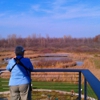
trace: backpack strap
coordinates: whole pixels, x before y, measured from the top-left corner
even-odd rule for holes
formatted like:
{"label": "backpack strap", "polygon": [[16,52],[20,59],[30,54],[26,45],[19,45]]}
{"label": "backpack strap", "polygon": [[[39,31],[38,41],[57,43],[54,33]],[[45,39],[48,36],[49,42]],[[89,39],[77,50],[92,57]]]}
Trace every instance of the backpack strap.
{"label": "backpack strap", "polygon": [[19,58],[21,59],[15,58],[14,59],[16,62],[12,67],[10,70],[10,72],[11,72],[15,65],[18,64],[22,66],[23,68],[24,66],[24,68],[29,76],[30,76],[28,72],[29,70],[31,73],[30,69],[28,69],[20,60],[24,57]]}
{"label": "backpack strap", "polygon": [[24,69],[30,71],[20,60],[21,59],[15,58],[14,58],[17,64],[18,64],[24,67]]}
{"label": "backpack strap", "polygon": [[[11,72],[12,70],[15,66],[15,65],[19,63],[20,59],[24,58],[22,56],[19,60],[18,57],[16,62],[9,71]],[[15,57],[14,60],[16,59]]]}

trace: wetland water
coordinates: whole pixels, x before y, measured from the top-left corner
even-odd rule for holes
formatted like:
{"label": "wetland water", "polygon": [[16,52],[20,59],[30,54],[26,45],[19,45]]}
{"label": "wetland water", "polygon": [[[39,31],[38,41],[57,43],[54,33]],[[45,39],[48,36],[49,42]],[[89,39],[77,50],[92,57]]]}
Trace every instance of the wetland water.
{"label": "wetland water", "polygon": [[[68,59],[72,59],[74,61],[73,59],[68,56],[70,55],[65,53],[63,54],[52,54],[54,53],[50,54],[49,53],[47,54],[40,55],[40,56],[33,59],[32,58],[32,62],[38,62],[42,60],[48,61],[49,60],[57,60],[55,61],[59,60],[58,61],[62,60],[66,59],[64,60]],[[78,60],[78,62],[76,59],[75,61],[77,65],[78,66],[79,66],[83,65],[83,61]]]}

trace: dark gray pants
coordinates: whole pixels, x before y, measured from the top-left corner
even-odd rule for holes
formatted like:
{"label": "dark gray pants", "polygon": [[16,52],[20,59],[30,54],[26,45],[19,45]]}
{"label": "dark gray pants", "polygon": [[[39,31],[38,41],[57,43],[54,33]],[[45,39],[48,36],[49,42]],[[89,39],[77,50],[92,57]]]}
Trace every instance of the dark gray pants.
{"label": "dark gray pants", "polygon": [[30,84],[24,84],[24,85],[10,86],[10,88],[11,100],[31,100],[31,93],[30,88]]}

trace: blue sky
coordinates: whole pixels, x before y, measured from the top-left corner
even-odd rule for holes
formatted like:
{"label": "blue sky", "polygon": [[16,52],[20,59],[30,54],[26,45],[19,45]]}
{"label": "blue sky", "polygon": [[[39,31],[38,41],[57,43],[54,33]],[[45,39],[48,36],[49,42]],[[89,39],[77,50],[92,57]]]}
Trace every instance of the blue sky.
{"label": "blue sky", "polygon": [[31,36],[35,34],[38,36],[44,36],[44,37],[48,35],[50,37],[63,37],[64,35],[74,37],[79,37],[77,38],[83,37],[81,38],[88,37],[95,37],[96,35],[100,34],[100,0],[0,0],[0,37],[7,37],[12,34],[16,34],[18,36],[24,37]]}

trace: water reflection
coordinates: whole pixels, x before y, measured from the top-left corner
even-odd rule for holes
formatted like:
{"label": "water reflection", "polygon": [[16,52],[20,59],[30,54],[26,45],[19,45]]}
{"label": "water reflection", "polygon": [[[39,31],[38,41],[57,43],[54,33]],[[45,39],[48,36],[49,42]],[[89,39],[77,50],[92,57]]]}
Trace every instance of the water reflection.
{"label": "water reflection", "polygon": [[[46,56],[42,57],[40,57],[32,59],[33,64],[35,62],[44,61],[42,60],[47,61],[51,60],[50,61],[52,60],[57,61],[67,60],[71,60],[71,58],[67,57],[63,57],[57,56],[59,57],[55,56],[51,57],[53,56],[50,56],[46,57],[48,56],[44,57]],[[77,66],[82,66],[83,65],[83,61],[76,61]]]}
{"label": "water reflection", "polygon": [[82,66],[83,65],[83,61],[76,61],[77,66]]}

